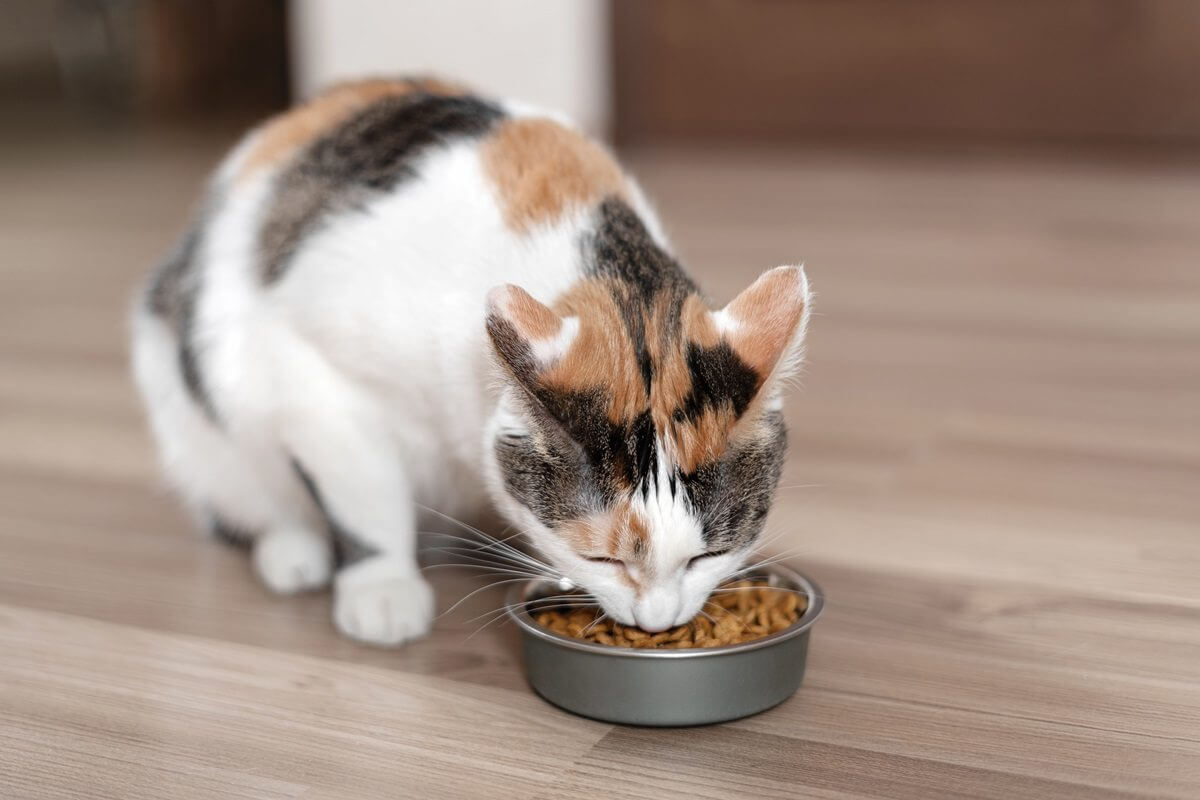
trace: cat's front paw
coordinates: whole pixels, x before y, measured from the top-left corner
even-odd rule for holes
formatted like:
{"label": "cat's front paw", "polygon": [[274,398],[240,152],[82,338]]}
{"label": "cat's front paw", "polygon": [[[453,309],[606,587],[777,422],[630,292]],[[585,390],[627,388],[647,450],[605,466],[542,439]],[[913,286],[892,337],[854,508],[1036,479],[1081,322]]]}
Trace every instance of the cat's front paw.
{"label": "cat's front paw", "polygon": [[255,570],[264,584],[274,592],[288,594],[321,587],[328,583],[332,574],[333,558],[327,539],[323,535],[307,530],[282,528],[268,532],[255,541],[253,555]]}
{"label": "cat's front paw", "polygon": [[427,634],[431,627],[434,614],[434,597],[429,583],[419,576],[378,579],[372,582],[350,585],[339,585],[335,596],[333,617],[336,627],[346,636],[367,643],[382,646],[396,646],[404,642]]}

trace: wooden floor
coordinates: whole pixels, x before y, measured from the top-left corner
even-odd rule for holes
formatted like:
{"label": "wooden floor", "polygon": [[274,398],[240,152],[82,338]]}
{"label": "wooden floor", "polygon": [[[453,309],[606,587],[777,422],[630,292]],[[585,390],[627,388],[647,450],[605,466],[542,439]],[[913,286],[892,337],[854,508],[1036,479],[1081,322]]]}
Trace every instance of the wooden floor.
{"label": "wooden floor", "polygon": [[[60,798],[727,797],[1200,798],[1200,172],[1164,163],[977,156],[643,153],[631,159],[662,211],[681,251],[713,295],[724,300],[762,268],[804,259],[818,297],[807,373],[789,408],[793,442],[782,495],[769,524],[828,593],[826,615],[814,632],[807,684],[786,704],[752,719],[694,730],[629,729],[575,718],[546,705],[524,685],[512,630],[469,620],[501,602],[492,590],[439,622],[431,638],[392,653],[355,646],[332,631],[328,595],[273,598],[254,582],[243,554],[197,537],[156,482],[152,454],[126,373],[124,316],[131,289],[176,233],[218,143],[212,139],[171,137],[70,149],[48,145],[0,152],[0,798]],[[443,608],[478,583],[444,571],[436,579]]]}

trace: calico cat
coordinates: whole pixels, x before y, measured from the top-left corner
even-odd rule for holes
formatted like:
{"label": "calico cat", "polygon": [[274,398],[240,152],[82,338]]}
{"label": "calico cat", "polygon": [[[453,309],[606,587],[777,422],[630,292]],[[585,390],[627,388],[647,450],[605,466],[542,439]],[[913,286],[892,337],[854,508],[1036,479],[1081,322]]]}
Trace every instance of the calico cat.
{"label": "calico cat", "polygon": [[138,299],[133,321],[133,364],[167,477],[201,525],[251,538],[255,570],[268,587],[284,594],[334,583],[334,623],[346,636],[391,646],[427,632],[434,612],[432,592],[416,566],[415,539],[421,508],[463,515],[491,502],[559,573],[592,594],[615,620],[656,632],[693,617],[716,584],[740,565],[760,534],[779,478],[785,445],[780,383],[797,367],[810,304],[807,280],[798,266],[770,269],[722,310],[713,310],[677,262],[642,192],[608,152],[557,117],[518,104],[488,100],[438,80],[371,80],[341,85],[251,131],[215,171],[193,225]]}

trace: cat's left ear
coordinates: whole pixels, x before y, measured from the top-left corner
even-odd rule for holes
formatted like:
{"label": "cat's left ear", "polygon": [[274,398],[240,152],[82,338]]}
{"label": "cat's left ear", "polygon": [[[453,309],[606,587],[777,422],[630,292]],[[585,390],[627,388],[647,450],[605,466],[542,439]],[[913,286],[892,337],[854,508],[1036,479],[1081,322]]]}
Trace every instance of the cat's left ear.
{"label": "cat's left ear", "polygon": [[550,367],[568,352],[579,331],[579,320],[575,317],[562,317],[518,286],[508,284],[493,288],[487,295],[487,330],[498,356],[512,376],[532,392],[536,392],[538,375]]}
{"label": "cat's left ear", "polygon": [[798,369],[803,357],[803,342],[811,306],[811,292],[803,266],[781,266],[764,273],[724,308],[713,314],[714,322],[735,353],[760,376],[760,386],[769,390]]}

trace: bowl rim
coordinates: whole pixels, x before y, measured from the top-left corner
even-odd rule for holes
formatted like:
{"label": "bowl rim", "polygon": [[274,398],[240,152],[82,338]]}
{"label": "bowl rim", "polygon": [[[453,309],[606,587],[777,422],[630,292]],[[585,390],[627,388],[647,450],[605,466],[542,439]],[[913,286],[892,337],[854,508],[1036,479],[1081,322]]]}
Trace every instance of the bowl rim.
{"label": "bowl rim", "polygon": [[751,575],[773,575],[790,582],[792,586],[805,592],[809,600],[808,607],[802,616],[788,628],[752,641],[707,648],[668,649],[648,648],[628,648],[590,642],[557,633],[537,623],[525,606],[516,606],[536,585],[554,583],[549,579],[537,579],[511,586],[506,596],[507,616],[525,632],[558,646],[598,655],[628,658],[700,658],[736,654],[778,645],[807,631],[821,615],[824,604],[824,594],[816,583],[804,574],[781,563],[774,563],[752,572]]}

